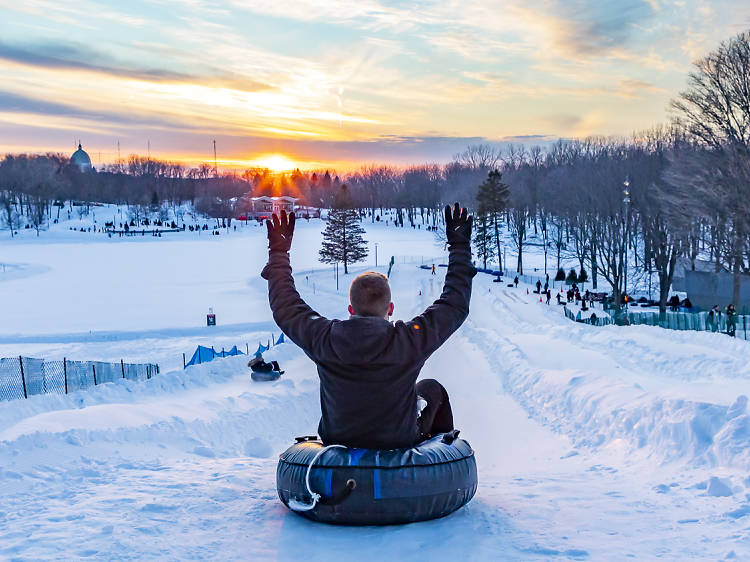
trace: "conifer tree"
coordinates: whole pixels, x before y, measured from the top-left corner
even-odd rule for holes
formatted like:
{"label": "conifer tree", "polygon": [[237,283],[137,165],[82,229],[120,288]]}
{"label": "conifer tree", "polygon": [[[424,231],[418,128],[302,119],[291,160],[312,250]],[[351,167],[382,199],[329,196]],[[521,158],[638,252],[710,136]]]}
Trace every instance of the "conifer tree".
{"label": "conifer tree", "polygon": [[483,260],[483,268],[486,269],[488,260],[491,261],[496,255],[496,247],[493,240],[493,236],[492,219],[488,213],[478,213],[475,219],[475,227],[474,240],[477,256]]}
{"label": "conifer tree", "polygon": [[344,184],[336,195],[333,207],[329,212],[326,226],[323,236],[322,248],[319,252],[321,263],[332,263],[343,262],[345,274],[348,274],[348,265],[364,260],[368,256],[367,241],[363,239],[364,230],[360,225],[360,219],[357,212],[353,207],[353,203],[346,184]]}
{"label": "conifer tree", "polygon": [[477,236],[482,228],[482,215],[486,216],[487,222],[486,233],[494,244],[491,254],[486,255],[485,260],[486,269],[486,259],[498,256],[499,270],[503,271],[503,265],[501,260],[500,229],[504,211],[507,207],[509,198],[509,187],[501,181],[503,175],[497,170],[492,170],[485,181],[479,186],[477,194],[477,210],[479,218],[477,222]]}
{"label": "conifer tree", "polygon": [[577,279],[579,283],[585,283],[588,279],[588,274],[586,270],[585,270],[582,266],[578,275]]}

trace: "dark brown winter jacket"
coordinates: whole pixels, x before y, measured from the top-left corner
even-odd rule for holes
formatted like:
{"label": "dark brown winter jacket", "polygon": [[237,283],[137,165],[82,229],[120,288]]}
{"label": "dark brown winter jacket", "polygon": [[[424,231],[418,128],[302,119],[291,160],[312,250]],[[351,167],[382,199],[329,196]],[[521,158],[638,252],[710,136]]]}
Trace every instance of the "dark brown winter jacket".
{"label": "dark brown winter jacket", "polygon": [[469,244],[454,244],[450,248],[448,269],[442,294],[432,305],[409,322],[398,321],[393,323],[382,318],[357,316],[344,320],[329,320],[316,313],[300,297],[295,287],[288,252],[272,251],[261,276],[269,283],[269,300],[275,322],[287,337],[301,348],[316,363],[320,380],[321,419],[317,430],[325,444],[340,444],[351,447],[387,449],[411,447],[419,441],[415,382],[427,358],[455,332],[468,316],[472,282],[476,271],[471,262],[471,253]]}

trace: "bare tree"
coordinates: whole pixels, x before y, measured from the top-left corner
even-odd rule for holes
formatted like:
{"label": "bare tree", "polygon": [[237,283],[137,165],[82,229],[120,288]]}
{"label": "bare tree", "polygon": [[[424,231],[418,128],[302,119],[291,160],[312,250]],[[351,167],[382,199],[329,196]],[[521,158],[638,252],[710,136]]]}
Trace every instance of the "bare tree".
{"label": "bare tree", "polygon": [[454,160],[468,167],[475,169],[483,169],[485,173],[489,170],[497,168],[502,160],[502,154],[500,150],[487,144],[470,145],[466,150],[454,156]]}
{"label": "bare tree", "polygon": [[[717,49],[696,63],[688,79],[688,87],[671,105],[675,112],[675,121],[706,149],[700,154],[700,165],[697,169],[694,161],[679,160],[670,177],[673,185],[684,188],[690,185],[695,195],[685,203],[693,203],[693,211],[710,220],[718,218],[726,221],[731,234],[727,246],[727,262],[734,275],[733,301],[738,303],[740,287],[740,273],[747,270],[745,259],[748,249],[748,236],[750,232],[750,112],[750,31],[746,31],[721,44]],[[677,158],[686,154],[685,149],[677,152]],[[686,168],[690,168],[693,173],[689,176]]]}

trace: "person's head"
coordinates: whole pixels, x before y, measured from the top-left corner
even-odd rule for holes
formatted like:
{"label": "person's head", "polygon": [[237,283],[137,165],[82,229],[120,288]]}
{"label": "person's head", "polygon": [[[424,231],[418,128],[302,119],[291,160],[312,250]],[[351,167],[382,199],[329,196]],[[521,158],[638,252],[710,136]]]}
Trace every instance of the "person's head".
{"label": "person's head", "polygon": [[381,273],[373,272],[366,272],[358,276],[352,281],[349,292],[350,302],[348,309],[350,314],[360,316],[367,316],[385,318],[393,314],[394,306],[391,300],[391,293],[387,277]]}

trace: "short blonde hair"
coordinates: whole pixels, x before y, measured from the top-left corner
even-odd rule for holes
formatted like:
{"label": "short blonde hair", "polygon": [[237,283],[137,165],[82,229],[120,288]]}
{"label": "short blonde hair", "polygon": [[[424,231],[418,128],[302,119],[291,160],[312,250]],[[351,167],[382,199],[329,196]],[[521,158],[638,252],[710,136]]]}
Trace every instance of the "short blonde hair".
{"label": "short blonde hair", "polygon": [[362,316],[384,317],[388,313],[388,309],[391,301],[391,293],[388,278],[383,274],[376,272],[365,272],[356,277],[351,284],[349,294],[350,302],[355,315]]}

